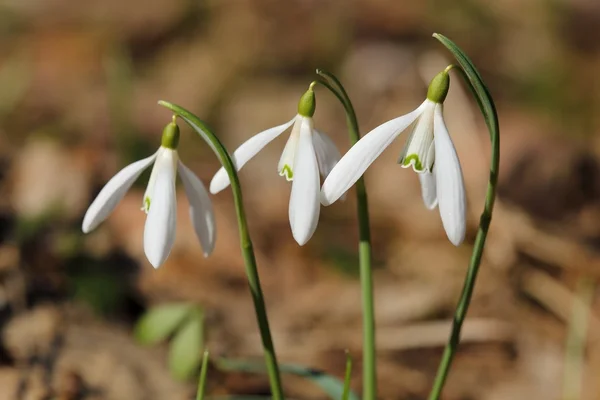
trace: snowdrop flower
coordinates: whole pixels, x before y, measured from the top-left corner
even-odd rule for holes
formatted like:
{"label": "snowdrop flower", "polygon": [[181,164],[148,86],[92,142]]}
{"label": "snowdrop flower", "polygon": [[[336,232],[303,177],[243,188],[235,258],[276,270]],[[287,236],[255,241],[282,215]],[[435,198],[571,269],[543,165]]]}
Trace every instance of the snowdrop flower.
{"label": "snowdrop flower", "polygon": [[195,232],[203,248],[204,255],[208,256],[214,248],[216,232],[213,208],[207,191],[197,176],[179,160],[177,149],[179,138],[179,129],[173,116],[173,121],[164,128],[160,149],[151,156],[128,165],[116,174],[103,188],[88,209],[83,220],[82,229],[84,233],[90,232],[106,219],[142,172],[154,163],[149,182],[143,198],[142,210],[147,213],[144,231],[144,251],[150,263],[157,269],[167,258],[174,244],[176,225],[176,192],[175,188],[176,172],[179,172],[190,205],[189,212]]}
{"label": "snowdrop flower", "polygon": [[[255,135],[242,144],[233,154],[234,163],[238,171],[263,148],[293,125],[290,136],[284,149],[278,165],[278,173],[292,183],[289,210],[289,218],[293,236],[299,245],[304,245],[312,237],[318,222],[320,210],[320,175],[326,177],[340,158],[340,154],[335,145],[327,135],[314,129],[313,120],[316,104],[312,83],[307,92],[301,97],[298,107],[298,114],[292,119],[284,124],[268,129]],[[215,194],[226,188],[230,183],[228,176],[223,167],[215,175],[210,184],[210,192]]]}
{"label": "snowdrop flower", "polygon": [[321,190],[321,203],[326,206],[331,204],[343,195],[364,173],[371,164],[408,126],[417,121],[400,157],[399,162],[403,168],[411,167],[419,174],[423,200],[427,208],[433,209],[438,205],[444,228],[450,241],[458,247],[464,239],[466,227],[466,205],[465,192],[461,168],[457,154],[443,119],[443,104],[449,88],[450,79],[447,70],[437,75],[430,83],[426,100],[415,110],[407,114],[391,120],[377,127],[363,137],[345,154],[326,179]]}

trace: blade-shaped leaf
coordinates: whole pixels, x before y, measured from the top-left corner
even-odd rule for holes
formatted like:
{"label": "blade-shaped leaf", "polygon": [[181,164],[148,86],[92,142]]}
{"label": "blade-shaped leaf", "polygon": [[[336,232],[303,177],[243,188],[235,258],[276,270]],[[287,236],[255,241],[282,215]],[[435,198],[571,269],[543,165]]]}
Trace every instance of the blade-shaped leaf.
{"label": "blade-shaped leaf", "polygon": [[163,340],[173,333],[178,326],[189,316],[193,309],[193,305],[182,303],[168,304],[158,306],[152,308],[143,315],[136,325],[134,334],[137,341],[143,344],[154,344]]}
{"label": "blade-shaped leaf", "polygon": [[196,372],[200,364],[202,358],[203,338],[203,314],[197,310],[176,333],[171,343],[169,357],[169,368],[173,376],[179,380],[187,380]]}
{"label": "blade-shaped leaf", "polygon": [[[344,394],[344,383],[337,378],[327,374],[322,371],[293,364],[279,364],[280,372],[299,376],[307,379],[319,387],[331,398],[335,400],[341,399]],[[216,365],[219,369],[226,371],[233,371],[253,373],[263,373],[267,371],[263,361],[234,360],[222,358],[217,360]],[[359,400],[359,397],[353,392],[349,390],[348,397],[349,400]]]}

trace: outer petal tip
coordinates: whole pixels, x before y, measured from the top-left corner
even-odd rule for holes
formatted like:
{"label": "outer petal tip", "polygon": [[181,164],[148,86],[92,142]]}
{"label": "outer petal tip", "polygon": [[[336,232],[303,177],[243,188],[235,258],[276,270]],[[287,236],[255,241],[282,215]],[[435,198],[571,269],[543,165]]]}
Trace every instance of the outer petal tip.
{"label": "outer petal tip", "polygon": [[328,206],[332,204],[332,203],[323,190],[321,190],[320,195],[320,203],[324,206]]}
{"label": "outer petal tip", "polygon": [[209,186],[209,190],[211,194],[216,194],[224,189],[229,186],[230,182],[226,171],[222,166],[214,176],[211,181]]}
{"label": "outer petal tip", "polygon": [[447,231],[447,235],[450,241],[453,245],[457,247],[461,245],[465,238],[465,229],[461,229],[463,230],[457,230],[456,232],[448,233]]}
{"label": "outer petal tip", "polygon": [[297,233],[293,231],[293,236],[296,241],[299,244],[297,245],[303,246],[307,243],[310,238],[310,236],[297,234]]}
{"label": "outer petal tip", "polygon": [[85,234],[89,233],[92,229],[90,229],[91,227],[91,223],[89,213],[87,211],[83,219],[81,228],[83,233]]}
{"label": "outer petal tip", "polygon": [[163,264],[164,260],[162,260],[159,258],[154,258],[147,254],[147,256],[148,260],[155,270],[156,269],[157,269]]}

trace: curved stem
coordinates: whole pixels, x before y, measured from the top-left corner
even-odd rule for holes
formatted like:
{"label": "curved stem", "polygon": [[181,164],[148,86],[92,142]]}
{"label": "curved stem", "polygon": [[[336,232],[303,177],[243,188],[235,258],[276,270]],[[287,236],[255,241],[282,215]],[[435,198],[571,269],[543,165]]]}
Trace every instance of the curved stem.
{"label": "curved stem", "polygon": [[204,122],[190,112],[179,106],[160,100],[159,104],[171,110],[187,123],[204,139],[214,152],[228,174],[231,184],[238,223],[241,248],[247,277],[254,305],[262,342],[272,394],[274,400],[283,400],[284,398],[278,365],[269,326],[263,293],[261,287],[256,261],[247,225],[243,203],[241,188],[235,166],[229,154],[225,148]]}
{"label": "curved stem", "polygon": [[197,391],[196,400],[203,400],[205,395],[206,380],[208,369],[209,351],[204,351],[201,367],[198,387]]}
{"label": "curved stem", "polygon": [[460,340],[461,329],[467,313],[473,293],[490,224],[496,195],[498,176],[500,149],[499,126],[496,109],[492,98],[479,73],[470,60],[455,43],[442,35],[434,34],[433,36],[437,39],[454,55],[460,66],[453,68],[459,72],[469,86],[476,99],[484,117],[490,136],[492,150],[488,185],[486,195],[485,203],[475,241],[473,250],[460,298],[456,308],[449,340],[444,350],[431,392],[428,399],[433,400],[439,399]]}
{"label": "curved stem", "polygon": [[[375,327],[373,284],[371,261],[371,243],[367,193],[363,176],[356,183],[357,209],[359,228],[359,262],[363,316],[363,400],[375,400],[377,395],[377,387]],[[348,95],[339,80],[331,73],[318,69],[316,73],[326,81],[319,80],[318,82],[327,88],[340,100],[346,112],[346,117],[351,144],[354,145],[360,138],[360,134],[356,114]]]}

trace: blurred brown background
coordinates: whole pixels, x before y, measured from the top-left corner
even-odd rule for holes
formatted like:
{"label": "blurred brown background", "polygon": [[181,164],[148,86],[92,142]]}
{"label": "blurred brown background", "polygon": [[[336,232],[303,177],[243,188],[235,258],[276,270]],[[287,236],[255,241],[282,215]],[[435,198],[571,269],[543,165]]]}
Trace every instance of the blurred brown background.
{"label": "blurred brown background", "polygon": [[[104,224],[86,237],[79,230],[84,211],[103,184],[124,165],[154,152],[171,114],[155,104],[160,98],[183,105],[210,123],[231,151],[252,134],[290,119],[317,66],[337,73],[353,99],[363,133],[391,118],[412,110],[424,99],[427,81],[450,62],[447,52],[430,35],[439,31],[461,45],[479,68],[496,101],[501,121],[502,149],[500,194],[477,286],[459,352],[445,391],[445,399],[600,399],[600,303],[595,285],[600,274],[600,140],[600,3],[596,0],[433,0],[429,1],[367,0],[126,0],[1,0],[0,13],[0,399],[184,399],[193,397],[194,383],[175,382],[167,373],[167,346],[141,347],[132,339],[132,326],[146,308],[169,301],[190,301],[206,308],[206,344],[215,356],[260,357],[261,349],[240,255],[235,216],[229,189],[213,197],[219,227],[215,254],[205,260],[187,217],[187,200],[180,189],[177,238],[170,258],[158,271],[144,258],[141,242],[145,215],[139,210],[148,174],[143,176]],[[405,134],[367,172],[374,249],[380,397],[387,399],[424,399],[430,388],[464,276],[485,194],[489,148],[486,128],[471,96],[455,74],[444,113],[462,161],[469,199],[469,228],[466,243],[456,249],[446,240],[437,211],[427,212],[421,201],[416,174],[395,165]],[[282,138],[269,145],[241,173],[251,232],[258,258],[279,360],[320,368],[341,378],[346,348],[355,358],[352,388],[360,392],[361,318],[356,248],[357,232],[354,197],[323,209],[316,235],[301,249],[292,239],[287,214],[290,185],[277,175],[276,166],[286,139]],[[331,135],[343,153],[348,148],[343,109],[327,91],[317,90],[316,126]],[[219,164],[207,146],[182,124],[181,158],[207,185]],[[266,377],[222,373],[211,368],[209,394],[267,394]],[[296,378],[284,376],[290,398],[325,398],[320,391]]]}

